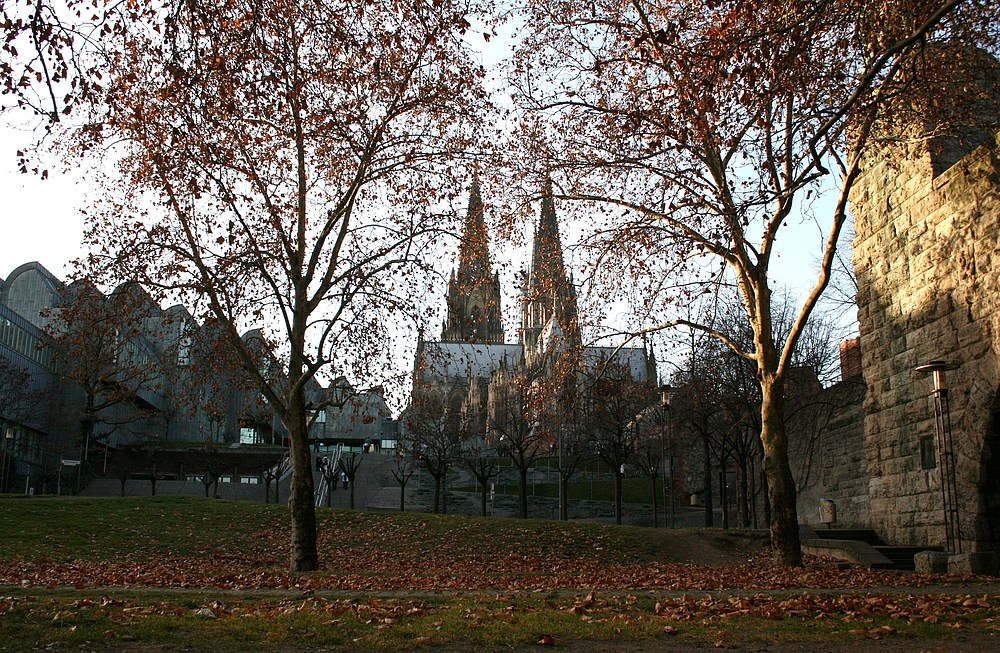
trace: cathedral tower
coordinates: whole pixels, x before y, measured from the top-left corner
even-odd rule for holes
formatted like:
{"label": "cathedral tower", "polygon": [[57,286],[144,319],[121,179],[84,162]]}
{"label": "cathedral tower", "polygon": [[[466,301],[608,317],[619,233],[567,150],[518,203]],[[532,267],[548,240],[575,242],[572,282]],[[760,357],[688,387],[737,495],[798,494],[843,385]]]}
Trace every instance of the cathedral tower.
{"label": "cathedral tower", "polygon": [[559,333],[568,346],[578,346],[581,341],[577,313],[576,292],[571,278],[567,276],[563,258],[558,223],[555,212],[550,180],[546,185],[542,201],[539,221],[534,238],[531,265],[525,277],[522,292],[522,342],[526,350],[526,355],[539,353],[539,349],[545,347],[544,333]]}
{"label": "cathedral tower", "polygon": [[459,252],[459,263],[457,271],[453,272],[449,284],[447,299],[447,316],[441,338],[442,342],[502,343],[504,339],[501,317],[501,298],[499,276],[492,270],[484,217],[484,208],[477,179],[473,179],[471,187],[463,236]]}

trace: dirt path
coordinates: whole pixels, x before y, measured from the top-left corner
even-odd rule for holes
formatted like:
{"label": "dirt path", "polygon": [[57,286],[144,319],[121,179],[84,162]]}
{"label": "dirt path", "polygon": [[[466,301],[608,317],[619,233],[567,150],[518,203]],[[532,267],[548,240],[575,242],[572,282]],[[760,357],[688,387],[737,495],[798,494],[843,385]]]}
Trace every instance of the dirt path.
{"label": "dirt path", "polygon": [[[533,645],[492,649],[476,646],[457,644],[432,645],[413,649],[430,653],[491,653],[498,650],[507,653],[543,653],[547,651],[570,651],[584,653],[715,653],[728,650],[744,653],[992,653],[1000,650],[1000,634],[980,631],[970,631],[951,638],[924,638],[900,636],[876,640],[860,639],[843,642],[795,642],[734,644],[723,642],[705,642],[679,636],[675,638],[623,642],[586,640],[556,641],[550,645]],[[319,646],[305,648],[283,648],[253,649],[262,653],[315,653],[324,651],[342,653],[344,649]],[[170,647],[135,645],[119,649],[119,653],[175,653],[176,649]],[[357,649],[349,653],[385,653]]]}

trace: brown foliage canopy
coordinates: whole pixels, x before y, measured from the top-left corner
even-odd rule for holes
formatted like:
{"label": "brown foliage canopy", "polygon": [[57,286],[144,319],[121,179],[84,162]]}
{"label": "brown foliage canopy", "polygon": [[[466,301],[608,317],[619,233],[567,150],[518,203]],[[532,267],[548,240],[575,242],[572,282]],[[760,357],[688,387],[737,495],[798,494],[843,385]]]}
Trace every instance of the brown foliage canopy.
{"label": "brown foliage canopy", "polygon": [[[531,29],[511,70],[517,101],[529,113],[522,127],[533,165],[540,157],[548,170],[560,170],[561,197],[588,201],[591,274],[616,293],[629,292],[618,283],[622,269],[638,282],[633,296],[649,317],[639,325],[645,329],[673,318],[672,306],[699,296],[707,283],[737,285],[751,320],[761,318],[759,305],[769,300],[765,279],[779,248],[777,233],[788,218],[809,207],[833,170],[850,184],[856,162],[848,153],[866,145],[871,136],[866,128],[896,94],[913,91],[899,82],[913,71],[913,62],[931,43],[957,40],[969,46],[996,47],[996,8],[985,2],[814,0],[788,3],[748,2],[599,1],[586,4],[568,1],[528,3]],[[821,218],[824,238],[840,233],[844,204]],[[816,255],[826,254],[822,240],[816,240]]]}

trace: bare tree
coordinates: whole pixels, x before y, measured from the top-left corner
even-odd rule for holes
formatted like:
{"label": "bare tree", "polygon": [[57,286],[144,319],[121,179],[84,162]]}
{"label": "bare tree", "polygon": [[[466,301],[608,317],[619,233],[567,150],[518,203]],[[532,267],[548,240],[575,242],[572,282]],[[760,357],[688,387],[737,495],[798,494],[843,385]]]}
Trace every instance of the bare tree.
{"label": "bare tree", "polygon": [[408,409],[401,417],[405,431],[403,436],[407,454],[424,465],[434,481],[434,493],[433,510],[435,514],[446,511],[445,484],[447,475],[452,466],[459,458],[462,442],[462,437],[458,422],[460,417],[451,415],[437,394],[429,394],[416,398]]}
{"label": "bare tree", "polygon": [[413,459],[405,455],[396,455],[391,472],[398,484],[400,489],[400,498],[399,509],[401,513],[405,512],[405,492],[406,486],[416,470],[413,463]]}
{"label": "bare tree", "polygon": [[[307,386],[332,364],[352,367],[360,375],[384,368],[392,313],[415,314],[421,280],[415,269],[449,219],[430,210],[455,192],[447,169],[471,147],[470,127],[478,121],[487,100],[480,86],[483,73],[462,37],[475,5],[464,0],[420,1],[401,11],[391,3],[273,2],[133,4],[120,30],[103,35],[102,86],[67,143],[71,153],[113,153],[120,178],[109,184],[101,206],[91,212],[87,240],[103,244],[86,258],[87,272],[100,283],[130,278],[192,307],[199,320],[211,315],[247,373],[289,433],[293,469],[289,501],[292,528],[291,569],[302,572],[317,568],[316,523],[308,435]],[[261,326],[265,341],[281,362],[283,384],[274,386],[239,333],[246,325]]]}
{"label": "bare tree", "polygon": [[31,391],[31,374],[27,369],[11,363],[5,358],[0,358],[0,423],[7,422],[23,422],[29,417],[37,402],[37,398]]}
{"label": "bare tree", "polygon": [[159,468],[164,452],[154,447],[141,448],[137,445],[134,449],[139,457],[145,464],[146,472],[149,478],[150,484],[150,496],[156,496],[158,482],[165,479],[166,475]]}
{"label": "bare tree", "polygon": [[561,351],[546,352],[545,368],[549,371],[541,378],[535,398],[536,426],[541,435],[541,442],[548,450],[548,455],[556,456],[559,481],[559,502],[560,520],[567,521],[569,512],[569,481],[580,469],[584,462],[592,458],[587,430],[584,426],[586,418],[585,402],[580,395],[578,372],[581,362],[581,346],[573,346]]}
{"label": "bare tree", "polygon": [[[525,21],[532,27],[511,70],[519,103],[526,113],[523,131],[535,162],[542,158],[546,174],[559,170],[557,197],[587,204],[591,270],[617,301],[634,295],[635,321],[624,330],[634,334],[679,327],[710,333],[753,364],[760,391],[760,435],[770,498],[772,544],[778,564],[801,565],[794,479],[789,465],[784,422],[784,390],[796,345],[828,281],[847,213],[848,199],[881,111],[906,88],[897,83],[911,70],[909,56],[931,39],[962,37],[968,46],[996,36],[996,5],[978,2],[830,2],[826,0],[722,3],[596,0],[589,3],[529,1]],[[841,189],[823,214],[824,229],[813,246],[821,254],[814,285],[800,304],[784,343],[775,340],[771,265],[786,241],[799,248],[803,245],[778,236],[803,202],[822,187],[836,173]],[[728,285],[737,288],[753,339],[749,348],[738,345],[728,333],[678,315],[674,307]]]}
{"label": "bare tree", "polygon": [[654,528],[658,527],[660,493],[657,488],[657,482],[663,473],[666,460],[665,434],[668,408],[658,405],[652,405],[635,416],[636,442],[636,448],[632,461],[632,466],[644,477],[650,481],[653,512],[653,524]]}
{"label": "bare tree", "polygon": [[493,452],[484,446],[465,446],[462,451],[462,461],[476,479],[480,492],[480,511],[482,516],[488,516],[488,499],[490,491],[490,481],[499,476],[500,471],[497,459]]}
{"label": "bare tree", "polygon": [[346,485],[345,489],[349,490],[349,504],[352,511],[355,507],[355,493],[356,481],[359,470],[364,459],[356,453],[352,453],[346,456],[342,456],[338,462],[338,466],[346,480]]}
{"label": "bare tree", "polygon": [[592,458],[588,433],[584,425],[579,402],[574,398],[567,412],[562,414],[562,419],[556,422],[554,426],[556,430],[555,437],[551,444],[558,461],[560,508],[560,519],[566,521],[569,517],[569,495],[568,488],[570,480],[578,473],[586,461]]}
{"label": "bare tree", "polygon": [[[706,525],[712,526],[716,487],[719,491],[718,506],[722,511],[723,527],[730,526],[729,507],[733,498],[728,496],[727,472],[735,472],[736,525],[748,526],[756,512],[755,501],[759,488],[754,479],[762,464],[759,442],[761,392],[752,363],[715,339],[693,335],[688,343],[684,367],[674,375],[673,382],[683,387],[676,406],[684,431],[692,435],[701,449],[697,457],[703,466]],[[820,389],[839,378],[839,341],[844,328],[832,321],[830,312],[814,312],[792,354],[792,364],[784,388],[786,404],[785,421],[791,424],[800,412],[817,403]],[[743,319],[739,298],[733,293],[720,293],[699,309],[705,314],[701,321],[729,334],[740,347],[749,348],[753,340],[752,332]],[[794,319],[789,295],[775,290],[774,332],[778,342],[783,343]],[[719,477],[718,483],[712,478],[716,470]]]}
{"label": "bare tree", "polygon": [[71,393],[79,393],[80,397],[69,404],[76,417],[78,432],[77,438],[82,464],[87,468],[91,446],[99,440],[107,440],[116,430],[146,432],[144,425],[159,415],[150,400],[162,391],[162,372],[160,355],[146,337],[146,321],[157,310],[147,293],[133,283],[120,286],[108,298],[88,281],[78,281],[63,290],[62,302],[50,312],[52,318],[47,328],[55,365],[61,379]]}
{"label": "bare tree", "polygon": [[147,456],[140,446],[133,444],[127,444],[116,448],[110,452],[106,472],[116,478],[120,484],[120,493],[122,497],[126,496],[126,488],[127,482],[135,472],[139,471],[143,466]]}
{"label": "bare tree", "polygon": [[212,496],[210,488],[215,487],[215,495],[218,496],[218,482],[225,469],[225,463],[223,457],[218,453],[213,451],[206,447],[201,453],[202,459],[202,468],[201,481],[204,486],[206,499]]}
{"label": "bare tree", "polygon": [[599,366],[581,385],[584,420],[584,428],[589,437],[591,445],[597,456],[607,464],[614,478],[614,498],[616,523],[622,524],[622,483],[625,467],[631,463],[638,446],[637,419],[642,411],[648,407],[653,399],[650,386],[635,382],[628,370],[612,361]]}
{"label": "bare tree", "polygon": [[540,425],[538,417],[538,400],[535,395],[544,389],[526,372],[510,374],[507,383],[497,384],[491,392],[486,428],[490,441],[495,442],[498,453],[512,459],[518,475],[518,517],[528,518],[528,471],[537,459],[548,452],[548,435]]}
{"label": "bare tree", "polygon": [[271,483],[275,483],[275,502],[277,505],[280,501],[280,484],[281,480],[290,467],[290,462],[288,456],[283,456],[273,465],[262,470],[262,475],[265,485],[265,503],[269,502],[270,496],[270,489]]}

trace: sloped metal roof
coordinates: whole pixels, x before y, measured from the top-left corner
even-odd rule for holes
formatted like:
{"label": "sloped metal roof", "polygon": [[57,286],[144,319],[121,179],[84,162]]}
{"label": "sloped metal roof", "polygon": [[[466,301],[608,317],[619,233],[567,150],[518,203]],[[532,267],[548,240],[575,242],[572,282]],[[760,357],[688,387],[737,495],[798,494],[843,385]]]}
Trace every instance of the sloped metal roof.
{"label": "sloped metal roof", "polygon": [[614,361],[611,365],[618,366],[623,366],[630,374],[634,381],[642,382],[651,381],[648,377],[648,363],[646,351],[641,348],[620,348],[610,347],[586,347],[583,351],[583,358],[587,371],[593,373],[599,371],[600,366],[604,365],[610,360]]}
{"label": "sloped metal roof", "polygon": [[457,378],[468,378],[489,379],[492,373],[499,368],[502,363],[512,367],[522,360],[523,347],[518,344],[453,343],[447,342],[426,342],[423,346],[423,356],[421,376],[424,380],[449,380]]}

